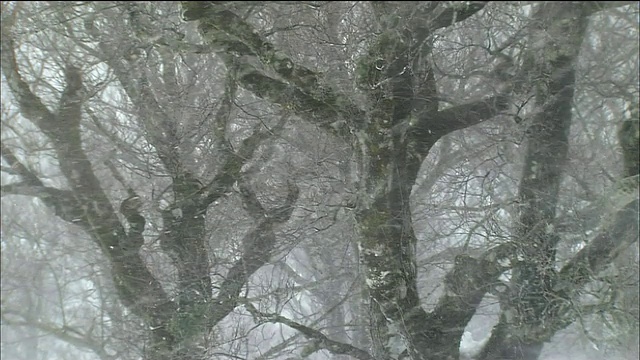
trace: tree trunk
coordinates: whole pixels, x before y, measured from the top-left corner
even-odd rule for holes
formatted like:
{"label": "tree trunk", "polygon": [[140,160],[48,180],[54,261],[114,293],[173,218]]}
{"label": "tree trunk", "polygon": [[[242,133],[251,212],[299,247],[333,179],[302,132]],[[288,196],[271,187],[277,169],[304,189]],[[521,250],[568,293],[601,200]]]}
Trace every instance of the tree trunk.
{"label": "tree trunk", "polygon": [[585,7],[558,2],[542,4],[536,15],[538,26],[543,26],[532,36],[551,36],[551,40],[541,48],[529,54],[529,74],[534,76],[537,114],[533,116],[526,132],[527,148],[519,191],[519,218],[513,240],[516,250],[515,256],[511,258],[512,270],[508,293],[501,302],[501,315],[490,339],[483,350],[480,359],[487,360],[507,359],[535,360],[539,357],[546,338],[540,335],[553,317],[554,285],[556,281],[556,268],[555,249],[560,237],[556,233],[556,208],[563,171],[567,158],[575,82],[576,64],[581,45],[585,34],[587,22]]}

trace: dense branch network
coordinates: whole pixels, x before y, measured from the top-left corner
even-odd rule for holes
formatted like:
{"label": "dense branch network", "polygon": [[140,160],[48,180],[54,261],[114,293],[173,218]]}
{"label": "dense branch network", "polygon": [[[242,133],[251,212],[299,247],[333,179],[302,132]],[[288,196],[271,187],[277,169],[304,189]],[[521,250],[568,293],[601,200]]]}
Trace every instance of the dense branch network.
{"label": "dense branch network", "polygon": [[313,347],[305,349],[305,355],[310,355],[318,350],[325,349],[335,354],[341,354],[348,355],[360,360],[372,360],[376,359],[372,355],[365,351],[349,344],[333,340],[329,338],[321,332],[280,315],[276,314],[269,314],[261,312],[251,303],[245,303],[244,306],[254,317],[259,323],[270,322],[283,324],[297,330],[309,339],[313,341]]}
{"label": "dense branch network", "polygon": [[[416,358],[438,358],[443,348],[456,347],[463,329],[484,296],[508,267],[499,265],[501,260],[514,258],[519,248],[507,243],[490,250],[477,259],[464,255],[458,256],[445,281],[446,293],[430,314],[422,309],[417,289],[414,248],[416,243],[408,200],[420,166],[432,146],[445,135],[492,118],[508,107],[513,86],[502,86],[496,95],[439,110],[436,98],[436,84],[430,64],[415,61],[431,51],[429,39],[433,31],[459,23],[482,11],[489,2],[437,3],[416,6],[407,25],[400,25],[393,19],[403,14],[394,3],[371,4],[385,30],[374,42],[360,64],[359,80],[372,102],[371,108],[363,109],[348,96],[322,84],[321,74],[292,61],[243,19],[217,2],[182,2],[184,21],[197,21],[205,42],[234,72],[228,81],[222,104],[215,116],[215,134],[222,150],[220,171],[205,185],[187,171],[174,150],[179,143],[175,122],[162,108],[140,64],[135,59],[122,63],[107,60],[132,101],[137,107],[150,139],[173,182],[174,201],[162,212],[164,225],[161,244],[178,268],[182,298],[172,302],[138,256],[146,224],[140,196],[127,186],[112,167],[112,174],[127,190],[129,196],[118,207],[129,226],[120,223],[82,148],[79,125],[84,98],[82,70],[70,64],[63,70],[67,82],[54,112],[44,105],[21,77],[15,57],[15,42],[2,26],[2,70],[23,116],[33,122],[51,141],[71,190],[62,190],[44,186],[39,177],[17,158],[10,148],[2,144],[2,157],[21,181],[2,186],[2,194],[37,196],[62,219],[82,226],[99,243],[113,264],[115,282],[124,303],[151,323],[157,343],[179,343],[190,336],[177,337],[175,328],[210,329],[238,306],[240,293],[251,275],[267,263],[277,243],[274,229],[290,219],[300,190],[289,182],[283,205],[267,210],[243,178],[242,169],[264,141],[283,129],[286,116],[271,130],[258,125],[236,150],[229,146],[225,130],[236,93],[236,82],[258,96],[354,144],[364,160],[358,210],[362,252],[369,276],[367,284],[389,323],[401,324],[409,353]],[[240,183],[240,195],[245,209],[257,224],[244,238],[241,258],[233,263],[215,299],[211,294],[204,221],[208,207],[229,192],[235,182]],[[627,228],[637,214],[637,193],[623,192],[597,236],[557,274],[567,285],[556,293],[568,302],[576,294],[564,289],[581,285],[637,238],[637,228]],[[316,348],[370,360],[373,356],[353,346],[331,340],[321,332],[276,314],[263,314],[248,304],[244,305],[256,318],[289,326],[315,341]],[[560,309],[558,320],[537,337],[547,339],[573,319],[571,311]],[[90,18],[85,23],[87,32],[98,41],[103,57],[114,51]],[[584,6],[583,17],[607,7],[627,5],[632,2],[594,2]],[[180,321],[179,308],[201,317],[198,322]],[[130,20],[143,34],[150,25],[134,15]],[[637,163],[631,164],[636,170],[624,175],[637,182]],[[175,74],[166,73],[168,83],[177,83]],[[251,63],[256,59],[274,76]],[[567,99],[550,97],[548,103]],[[129,3],[129,12],[139,11]],[[418,78],[426,81],[416,87]]]}

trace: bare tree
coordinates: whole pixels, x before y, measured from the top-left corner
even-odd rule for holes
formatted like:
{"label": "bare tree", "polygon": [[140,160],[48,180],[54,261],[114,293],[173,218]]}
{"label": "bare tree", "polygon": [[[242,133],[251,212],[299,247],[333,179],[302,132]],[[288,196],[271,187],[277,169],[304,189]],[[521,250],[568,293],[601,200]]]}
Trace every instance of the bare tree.
{"label": "bare tree", "polygon": [[[110,319],[145,341],[127,346],[125,339],[96,343],[92,326],[70,331],[3,310],[3,324],[27,325],[108,358],[119,356],[170,359],[239,358],[336,355],[346,359],[459,359],[465,330],[488,299],[499,302],[497,320],[477,359],[539,359],[545,343],[570,325],[602,312],[614,313],[619,305],[633,311],[633,301],[594,304],[582,294],[596,287],[623,252],[638,240],[638,108],[623,103],[638,104],[637,82],[618,75],[632,73],[633,66],[623,59],[615,71],[603,71],[605,56],[589,47],[602,32],[619,28],[621,45],[638,35],[637,24],[624,23],[638,9],[634,2],[352,2],[185,2],[2,3],[2,72],[12,100],[3,98],[3,204],[17,195],[37,198],[54,216],[78,229],[101,255],[90,259],[104,268],[100,292],[118,299],[100,303]],[[623,169],[608,168],[602,185],[571,170],[571,145],[587,139],[592,147],[607,146],[588,136],[590,125],[606,130]],[[609,100],[619,132],[591,115],[584,120],[585,133],[571,134],[587,102]],[[264,348],[255,342],[258,327],[264,332],[287,331]],[[570,189],[572,194],[586,193],[587,207],[562,197]],[[580,221],[593,223],[582,247],[577,249],[575,235],[586,233]],[[601,95],[609,81],[620,93]],[[112,325],[106,331],[116,336],[119,327]]]}

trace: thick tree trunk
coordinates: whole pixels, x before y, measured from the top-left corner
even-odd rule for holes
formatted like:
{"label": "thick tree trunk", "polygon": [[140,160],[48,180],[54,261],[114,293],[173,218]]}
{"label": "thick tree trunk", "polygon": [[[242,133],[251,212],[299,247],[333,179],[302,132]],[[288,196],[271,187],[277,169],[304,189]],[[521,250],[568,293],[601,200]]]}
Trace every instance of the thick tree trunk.
{"label": "thick tree trunk", "polygon": [[[431,51],[429,37],[434,31],[463,20],[483,9],[487,2],[474,2],[461,6],[442,7],[439,3],[417,4],[384,2],[372,4],[380,31],[376,40],[358,62],[357,82],[369,100],[364,110],[330,88],[319,86],[319,75],[284,56],[233,13],[213,3],[183,2],[185,21],[198,20],[201,33],[208,43],[218,51],[256,58],[283,80],[276,79],[247,64],[241,66],[238,78],[242,86],[262,98],[285,107],[324,129],[353,143],[359,166],[359,182],[356,218],[359,232],[360,260],[366,272],[366,281],[371,302],[378,316],[373,316],[374,347],[381,356],[408,357],[415,359],[457,359],[463,330],[490,285],[504,270],[495,262],[511,253],[510,248],[502,247],[489,251],[481,260],[464,257],[457,259],[455,268],[447,277],[447,294],[432,313],[427,314],[421,306],[416,283],[415,237],[408,200],[420,166],[432,146],[447,133],[471,126],[491,117],[507,107],[508,92],[514,89],[521,91],[529,80],[539,82],[538,97],[543,112],[533,120],[530,150],[521,191],[525,206],[518,234],[526,245],[520,249],[528,255],[521,260],[514,256],[514,283],[536,280],[525,291],[533,296],[524,299],[526,306],[519,306],[515,290],[507,304],[509,317],[503,316],[485,353],[486,358],[527,348],[532,357],[537,357],[541,348],[540,339],[512,340],[511,332],[522,328],[512,321],[514,317],[528,321],[541,311],[538,295],[550,288],[556,238],[553,228],[555,205],[562,165],[566,151],[566,134],[569,127],[574,78],[573,68],[586,23],[585,16],[594,12],[591,7],[565,3],[558,5],[544,4],[536,19],[537,30],[531,43],[542,48],[531,49],[531,53],[543,57],[524,66],[535,76],[493,97],[443,110],[438,109],[435,80],[430,64],[424,61]],[[509,74],[498,74],[501,80],[511,81]],[[229,26],[232,20],[240,25]]]}
{"label": "thick tree trunk", "polygon": [[[501,303],[500,319],[482,353],[480,359],[508,359],[535,360],[539,357],[546,338],[540,337],[540,332],[554,316],[552,301],[556,300],[553,287],[556,280],[555,248],[560,238],[556,233],[555,214],[561,180],[567,157],[575,82],[576,62],[587,25],[585,7],[560,3],[543,4],[536,15],[543,28],[537,30],[548,32],[553,38],[534,54],[530,53],[531,63],[530,73],[536,76],[536,103],[538,111],[527,128],[527,150],[520,184],[519,197],[520,214],[513,240],[517,251],[511,259],[512,271],[508,293]],[[534,33],[534,38],[542,35]]]}
{"label": "thick tree trunk", "polygon": [[[374,310],[380,311],[381,318],[375,322],[377,352],[395,357],[406,356],[412,359],[458,359],[459,343],[464,326],[470,318],[453,316],[447,319],[440,318],[440,312],[430,315],[422,308],[418,291],[415,247],[417,241],[412,222],[410,203],[411,192],[423,160],[433,145],[445,134],[488,118],[505,103],[501,101],[473,104],[452,109],[448,112],[439,112],[436,97],[436,84],[430,64],[415,59],[425,59],[431,50],[428,38],[434,24],[408,25],[404,32],[397,19],[414,18],[414,8],[402,8],[396,3],[374,3],[374,10],[384,31],[370,48],[368,54],[359,61],[358,82],[367,91],[372,108],[368,112],[367,126],[357,133],[360,153],[360,174],[359,201],[356,218],[359,228],[361,261],[367,271],[366,280]],[[469,12],[462,16],[470,16],[485,5],[474,4],[477,8],[460,9]],[[435,10],[431,4],[417,10],[427,13]],[[469,119],[471,113],[476,116],[475,122]]]}

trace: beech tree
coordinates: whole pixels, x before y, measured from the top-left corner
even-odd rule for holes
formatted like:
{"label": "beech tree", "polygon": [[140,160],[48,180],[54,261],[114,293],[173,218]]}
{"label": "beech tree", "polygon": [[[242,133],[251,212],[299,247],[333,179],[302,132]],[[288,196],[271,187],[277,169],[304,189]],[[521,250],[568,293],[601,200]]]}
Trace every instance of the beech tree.
{"label": "beech tree", "polygon": [[[637,2],[464,2],[2,2],[3,113],[2,118],[2,204],[17,209],[3,219],[3,261],[42,252],[41,261],[55,273],[65,266],[55,255],[54,229],[75,234],[65,241],[98,253],[68,251],[74,264],[91,264],[100,270],[84,272],[75,290],[94,288],[99,295],[86,300],[103,311],[82,310],[91,321],[43,311],[34,316],[19,307],[21,300],[42,296],[44,284],[25,291],[17,280],[3,292],[3,325],[31,329],[88,351],[101,358],[170,359],[324,357],[367,359],[539,359],[547,343],[570,326],[607,323],[637,331],[637,301],[627,295],[637,290],[637,266],[627,285],[610,280],[625,273],[620,258],[637,264],[639,153]],[[479,350],[470,355],[460,349],[472,321],[491,300],[497,302],[494,326],[487,327]],[[575,171],[581,154],[571,152],[586,139],[592,157]],[[258,329],[277,339],[258,345]],[[8,202],[26,197],[39,200],[27,206]],[[36,220],[19,219],[16,211],[32,211]],[[20,278],[8,264],[2,279]],[[64,315],[73,296],[57,304]],[[46,272],[38,269],[38,281],[48,282]],[[71,291],[58,284],[55,294]],[[18,236],[18,228],[32,229]]]}

